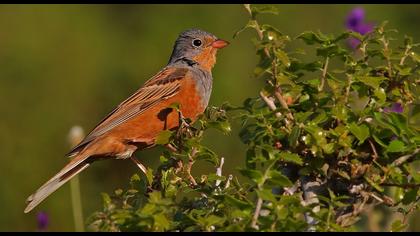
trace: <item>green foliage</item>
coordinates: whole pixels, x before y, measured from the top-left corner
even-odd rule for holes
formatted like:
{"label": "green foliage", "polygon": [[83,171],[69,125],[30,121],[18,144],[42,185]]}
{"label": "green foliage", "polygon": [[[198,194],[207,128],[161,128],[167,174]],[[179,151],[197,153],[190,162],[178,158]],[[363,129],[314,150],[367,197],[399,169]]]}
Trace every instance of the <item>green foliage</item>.
{"label": "green foliage", "polygon": [[[310,231],[342,231],[355,230],[355,225],[368,205],[383,205],[395,212],[400,212],[404,218],[392,223],[390,230],[395,231],[405,230],[407,223],[407,216],[418,209],[420,180],[416,164],[420,156],[420,126],[419,73],[420,58],[414,50],[416,46],[408,36],[400,48],[391,47],[390,36],[395,31],[387,30],[383,23],[370,34],[364,36],[351,32],[345,32],[337,36],[308,31],[292,39],[269,25],[260,25],[256,18],[258,14],[278,12],[273,7],[256,7],[245,4],[251,20],[237,33],[249,28],[256,31],[258,37],[254,41],[260,61],[255,70],[255,77],[266,82],[258,97],[248,98],[239,108],[224,104],[220,108],[210,107],[196,123],[174,132],[164,131],[158,138],[159,144],[171,144],[178,149],[179,153],[164,152],[161,157],[161,164],[157,170],[149,170],[149,177],[132,176],[130,190],[118,190],[111,196],[103,194],[104,209],[92,215],[89,221],[90,229],[96,231]],[[222,163],[216,153],[201,144],[204,132],[209,128],[215,128],[224,133],[230,133],[229,117],[241,122],[240,140],[248,146],[243,166],[237,169],[246,180],[241,180],[231,175],[225,176],[220,173]],[[202,176],[196,184],[186,173],[193,161],[205,160],[219,170]],[[308,61],[308,55],[300,55],[300,50],[292,51],[287,47],[291,40],[301,43],[315,52],[315,60]],[[350,37],[357,37],[361,42],[356,50],[347,49],[345,42]],[[231,116],[230,112],[239,112],[239,116]]]}

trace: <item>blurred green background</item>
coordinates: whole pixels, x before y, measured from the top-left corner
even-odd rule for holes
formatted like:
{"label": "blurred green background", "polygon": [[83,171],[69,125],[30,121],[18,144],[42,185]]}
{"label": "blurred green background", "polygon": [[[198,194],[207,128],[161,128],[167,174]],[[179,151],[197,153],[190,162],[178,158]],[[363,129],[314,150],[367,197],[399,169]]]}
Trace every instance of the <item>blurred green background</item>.
{"label": "blurred green background", "polygon": [[[87,132],[120,102],[136,90],[149,78],[167,63],[175,40],[179,32],[192,27],[202,28],[232,42],[230,46],[219,53],[218,63],[213,71],[214,85],[210,105],[219,105],[226,101],[239,106],[246,97],[255,96],[263,83],[251,77],[257,59],[251,39],[255,32],[247,31],[234,40],[232,35],[248,21],[247,15],[241,5],[0,5],[0,152],[0,182],[1,194],[0,231],[37,231],[36,213],[44,210],[50,217],[48,231],[74,231],[69,183],[62,187],[31,213],[24,215],[25,199],[42,184],[64,166],[67,160],[64,154],[70,149],[67,136],[72,125],[81,125]],[[345,29],[344,23],[347,14],[356,5],[279,5],[280,15],[261,16],[261,21],[272,24],[288,35],[294,36],[305,30],[320,30],[325,33],[338,33]],[[119,187],[126,187],[130,176],[139,170],[129,161],[110,160],[96,163],[80,175],[84,217],[102,207],[101,192],[110,192]],[[401,39],[405,33],[419,40],[420,5],[364,5],[367,21],[378,23],[389,19],[389,27],[399,29]],[[237,136],[237,124],[229,137],[213,130],[207,133],[205,143],[226,159],[224,173],[234,173],[236,167],[244,164],[244,147]],[[156,168],[158,163],[159,148],[135,154],[147,165]],[[198,163],[193,172],[196,176],[212,167],[205,163]],[[420,230],[418,224],[410,229]]]}

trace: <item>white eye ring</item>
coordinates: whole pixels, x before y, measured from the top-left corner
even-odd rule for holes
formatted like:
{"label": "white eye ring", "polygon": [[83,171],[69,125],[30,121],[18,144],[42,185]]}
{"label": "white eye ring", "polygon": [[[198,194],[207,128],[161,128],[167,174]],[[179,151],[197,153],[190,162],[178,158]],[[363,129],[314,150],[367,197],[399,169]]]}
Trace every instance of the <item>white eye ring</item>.
{"label": "white eye ring", "polygon": [[200,47],[202,45],[202,41],[199,39],[195,39],[192,41],[192,45],[195,47]]}

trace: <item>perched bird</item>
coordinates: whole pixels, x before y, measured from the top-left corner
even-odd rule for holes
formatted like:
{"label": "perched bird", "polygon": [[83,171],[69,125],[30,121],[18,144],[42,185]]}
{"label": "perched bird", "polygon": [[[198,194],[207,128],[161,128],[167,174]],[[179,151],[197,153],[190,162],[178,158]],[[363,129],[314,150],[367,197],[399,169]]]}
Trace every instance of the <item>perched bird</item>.
{"label": "perched bird", "polygon": [[[218,50],[228,45],[227,41],[218,38],[212,34],[198,29],[191,29],[183,32],[179,35],[175,43],[172,54],[168,63],[164,68],[151,78],[139,89],[132,95],[120,104],[109,114],[77,145],[67,155],[73,158],[66,166],[27,199],[28,204],[24,212],[29,212],[53,192],[83,170],[87,168],[93,161],[112,158],[117,159],[125,159],[130,158],[145,171],[143,166],[132,155],[136,150],[140,150],[154,146],[157,137],[161,131],[177,129],[181,124],[180,115],[193,121],[205,110],[208,104],[212,88],[212,69],[216,62],[216,54]],[[179,112],[169,107],[175,103],[179,105]]]}

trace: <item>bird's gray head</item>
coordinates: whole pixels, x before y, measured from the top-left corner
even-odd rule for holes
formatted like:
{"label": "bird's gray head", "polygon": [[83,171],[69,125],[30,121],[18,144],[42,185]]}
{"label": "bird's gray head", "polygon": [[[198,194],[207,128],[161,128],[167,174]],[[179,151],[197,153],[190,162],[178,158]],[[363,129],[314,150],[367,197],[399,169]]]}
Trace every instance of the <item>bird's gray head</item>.
{"label": "bird's gray head", "polygon": [[226,40],[219,39],[214,35],[199,29],[190,29],[181,33],[178,37],[175,43],[171,57],[168,63],[172,63],[182,58],[185,58],[201,64],[206,67],[213,67],[215,60],[215,55],[218,49],[223,48],[229,44]]}

